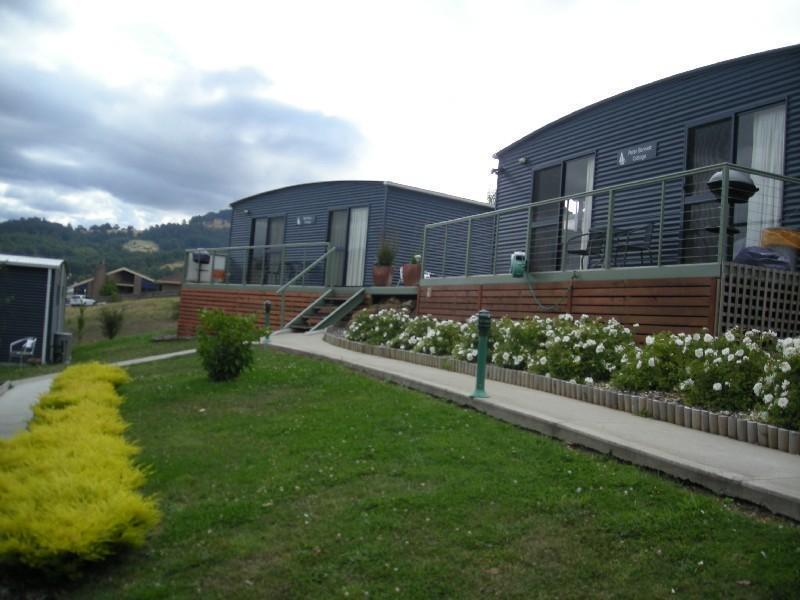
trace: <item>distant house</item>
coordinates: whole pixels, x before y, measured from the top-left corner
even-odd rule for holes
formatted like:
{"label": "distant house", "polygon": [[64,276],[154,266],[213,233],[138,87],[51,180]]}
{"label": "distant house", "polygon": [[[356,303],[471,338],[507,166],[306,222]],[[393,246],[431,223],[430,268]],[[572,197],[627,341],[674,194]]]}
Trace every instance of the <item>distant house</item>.
{"label": "distant house", "polygon": [[0,254],[0,362],[8,362],[11,358],[9,348],[11,343],[24,338],[36,338],[35,352],[32,356],[44,363],[57,362],[60,356],[56,350],[57,334],[64,330],[65,287],[66,273],[64,260]]}
{"label": "distant house", "polygon": [[125,267],[106,272],[104,264],[99,264],[93,277],[77,282],[72,287],[74,294],[83,294],[89,297],[96,298],[102,296],[101,291],[106,282],[113,282],[116,286],[120,295],[140,296],[144,294],[163,292],[167,296],[169,292],[180,293],[180,279],[165,278],[157,280]]}

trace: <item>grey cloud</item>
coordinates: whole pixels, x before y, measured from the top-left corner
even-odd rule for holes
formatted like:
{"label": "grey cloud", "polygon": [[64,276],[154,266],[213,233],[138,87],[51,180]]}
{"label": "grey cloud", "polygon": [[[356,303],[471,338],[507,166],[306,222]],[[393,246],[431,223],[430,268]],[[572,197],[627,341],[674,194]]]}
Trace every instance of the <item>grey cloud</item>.
{"label": "grey cloud", "polygon": [[[188,72],[157,99],[132,89],[111,89],[70,71],[46,72],[0,60],[0,180],[12,184],[19,198],[42,210],[57,209],[57,195],[37,192],[54,189],[78,191],[94,188],[107,191],[128,204],[194,214],[224,207],[232,200],[276,186],[316,179],[347,167],[354,159],[362,137],[351,123],[255,96],[270,83],[258,72],[248,69],[211,73]],[[201,103],[197,98],[214,98]]]}

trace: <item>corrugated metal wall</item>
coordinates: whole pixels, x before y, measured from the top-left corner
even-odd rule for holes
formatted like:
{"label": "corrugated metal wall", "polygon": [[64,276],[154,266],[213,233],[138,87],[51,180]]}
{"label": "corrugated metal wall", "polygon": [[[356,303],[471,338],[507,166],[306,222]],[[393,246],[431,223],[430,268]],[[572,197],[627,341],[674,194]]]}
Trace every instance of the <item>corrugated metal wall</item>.
{"label": "corrugated metal wall", "polygon": [[[743,58],[674,77],[624,94],[585,109],[524,138],[498,153],[502,173],[498,177],[497,208],[501,209],[530,202],[532,198],[532,171],[589,153],[595,155],[594,189],[624,182],[686,170],[686,136],[690,127],[779,101],[787,102],[785,175],[800,176],[800,45],[786,49]],[[645,193],[621,195],[615,200],[615,221],[619,224],[652,221],[658,210],[658,191],[655,187]],[[676,261],[682,220],[682,190],[679,183],[668,187],[665,221],[665,256]],[[525,247],[525,226],[521,215],[505,217],[499,243],[500,255]],[[618,166],[619,151],[631,146],[658,141],[658,156],[639,163]],[[795,186],[784,191],[784,226],[800,227],[800,190]],[[595,198],[592,223],[603,224],[607,217],[607,198]],[[518,163],[524,156],[526,164]]]}
{"label": "corrugated metal wall", "polygon": [[[424,225],[428,224],[487,212],[493,210],[489,205],[483,206],[395,186],[389,184],[386,229],[387,237],[396,249],[395,265],[398,266],[409,261],[412,255],[422,253],[422,241]],[[477,226],[473,232],[472,257],[470,261],[470,270],[488,268],[490,256],[493,230],[490,225],[491,219]],[[464,275],[465,235],[452,236],[455,245],[448,248],[448,255],[459,258],[458,263],[454,260],[448,265],[447,275]],[[426,270],[432,271],[438,276],[442,275],[440,265],[426,264]],[[428,246],[429,253],[436,240],[431,240]],[[467,228],[463,224],[458,230]]]}
{"label": "corrugated metal wall", "polygon": [[43,342],[48,270],[29,267],[5,266],[0,269],[0,362],[9,361],[9,344],[18,339],[31,336],[37,337],[36,356],[40,357]]}
{"label": "corrugated metal wall", "polygon": [[[399,265],[409,260],[412,255],[421,252],[423,226],[428,223],[474,214],[490,209],[423,191],[377,181],[343,181],[339,182],[321,182],[288,187],[263,193],[234,203],[230,234],[230,246],[249,246],[252,220],[256,218],[286,216],[285,244],[327,241],[329,211],[346,208],[370,207],[365,266],[365,285],[372,285],[372,266],[376,261],[377,250],[386,230],[386,236],[395,247],[396,253],[394,274],[396,280]],[[232,270],[233,281],[241,280],[241,271]],[[233,257],[236,263],[243,264],[246,254]],[[311,217],[314,223],[302,224],[302,217]]]}
{"label": "corrugated metal wall", "polygon": [[[230,246],[249,246],[252,219],[266,217],[287,217],[284,242],[288,244],[327,241],[329,212],[333,210],[360,207],[369,207],[369,221],[365,273],[366,280],[371,284],[371,266],[374,262],[382,230],[384,215],[384,184],[377,181],[342,181],[338,182],[321,182],[294,186],[266,192],[233,204],[230,238]],[[302,217],[312,217],[313,223],[308,224],[303,223]],[[237,262],[242,262],[242,257],[237,257]],[[251,214],[243,214],[246,208]]]}

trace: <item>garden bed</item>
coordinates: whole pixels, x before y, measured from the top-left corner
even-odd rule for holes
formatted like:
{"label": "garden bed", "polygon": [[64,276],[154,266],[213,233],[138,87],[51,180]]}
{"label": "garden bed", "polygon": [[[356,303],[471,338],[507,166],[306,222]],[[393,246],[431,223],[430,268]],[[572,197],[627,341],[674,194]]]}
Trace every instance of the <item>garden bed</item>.
{"label": "garden bed", "polygon": [[[750,419],[745,415],[687,406],[677,400],[672,400],[650,392],[630,393],[594,384],[582,384],[518,369],[507,368],[493,364],[487,364],[486,373],[487,379],[551,393],[645,417],[652,418],[685,427],[797,455],[800,454],[800,432]],[[328,331],[324,335],[325,342],[350,350],[474,376],[477,364],[450,356],[436,355],[348,340],[342,331]]]}

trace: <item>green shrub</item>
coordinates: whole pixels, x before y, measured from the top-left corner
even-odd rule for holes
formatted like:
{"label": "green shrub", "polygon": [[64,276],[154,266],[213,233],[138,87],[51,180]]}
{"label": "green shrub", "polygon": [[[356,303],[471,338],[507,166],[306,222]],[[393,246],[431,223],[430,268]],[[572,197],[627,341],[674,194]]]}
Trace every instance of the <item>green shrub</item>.
{"label": "green shrub", "polygon": [[376,345],[387,345],[401,334],[411,319],[407,309],[386,308],[376,311],[372,309],[365,309],[357,313],[351,321],[346,334],[347,338],[351,340]]}
{"label": "green shrub", "polygon": [[640,391],[644,390],[675,391],[686,376],[686,366],[697,344],[690,335],[682,334],[675,335],[667,332],[662,332],[652,336],[647,336],[644,347],[630,345],[621,359],[620,367],[612,375],[611,382],[617,389]]}
{"label": "green shrub", "polygon": [[28,429],[7,440],[0,440],[0,562],[8,565],[20,564],[54,573],[75,575],[85,563],[101,560],[122,548],[141,545],[150,529],[156,525],[160,517],[154,499],[143,497],[137,490],[145,483],[145,472],[132,462],[139,449],[122,438],[126,426],[117,409],[122,400],[113,387],[127,380],[127,374],[119,368],[90,363],[66,369],[54,382],[49,393],[41,398]]}
{"label": "green shrub", "polygon": [[253,352],[251,343],[258,340],[263,332],[258,329],[255,315],[244,316],[227,314],[219,309],[206,309],[201,312],[199,326],[197,332],[197,351],[200,356],[202,364],[210,379],[214,381],[227,381],[238,377],[244,369],[248,368],[253,363]]}
{"label": "green shrub", "polygon": [[112,302],[116,302],[119,301],[119,289],[117,285],[114,281],[108,280],[101,286],[100,295],[102,296],[106,296],[110,297]]}
{"label": "green shrub", "polygon": [[100,312],[100,323],[102,332],[105,337],[109,339],[112,339],[118,335],[122,327],[124,319],[124,311],[120,308],[116,309],[104,306]]}
{"label": "green shrub", "polygon": [[725,410],[741,412],[750,411],[755,407],[757,400],[754,390],[755,385],[764,372],[764,368],[770,357],[769,352],[764,348],[774,348],[775,336],[769,333],[732,330],[716,338],[707,333],[703,337],[704,344],[695,347],[686,368],[687,378],[679,386],[683,393],[683,398],[687,405],[700,406],[710,410]]}
{"label": "green shrub", "polygon": [[79,342],[82,340],[85,330],[86,321],[85,316],[85,306],[81,305],[78,310],[78,314],[76,328],[77,339]]}
{"label": "green shrub", "polygon": [[605,320],[583,316],[576,320],[568,313],[553,320],[544,320],[546,341],[536,352],[530,366],[530,370],[563,379],[583,382],[606,381],[621,363],[621,358],[633,342],[632,332],[614,319]]}
{"label": "green shrub", "polygon": [[547,341],[546,331],[549,320],[538,317],[528,317],[521,321],[514,321],[507,317],[504,317],[497,322],[495,334],[491,346],[491,362],[502,367],[517,369],[525,369],[532,365],[536,351]]}
{"label": "green shrub", "polygon": [[759,402],[757,409],[769,423],[782,427],[800,431],[800,338],[789,338],[781,341],[779,351],[773,355],[764,367],[764,372],[754,386],[753,391]]}

